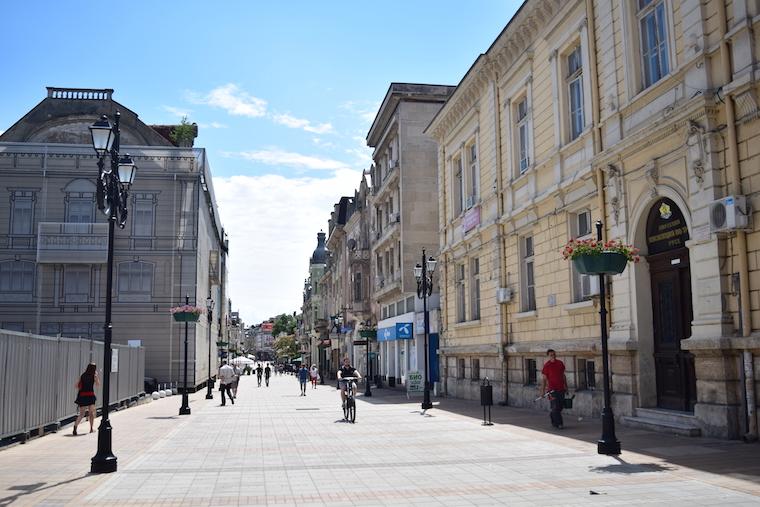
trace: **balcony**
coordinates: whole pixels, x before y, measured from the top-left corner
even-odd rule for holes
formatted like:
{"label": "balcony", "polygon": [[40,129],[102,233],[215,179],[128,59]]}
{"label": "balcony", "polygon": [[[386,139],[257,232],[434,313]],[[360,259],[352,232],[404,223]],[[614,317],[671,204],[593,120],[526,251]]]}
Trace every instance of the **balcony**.
{"label": "balcony", "polygon": [[396,290],[400,290],[401,286],[401,275],[397,273],[392,276],[377,276],[375,282],[375,290],[373,296],[374,298],[378,299],[389,293],[393,292]]}
{"label": "balcony", "polygon": [[370,259],[370,252],[368,248],[358,248],[355,250],[349,251],[349,264],[368,263]]}
{"label": "balcony", "polygon": [[108,235],[108,225],[104,223],[39,223],[37,247],[37,263],[77,264],[103,264],[107,262]]}

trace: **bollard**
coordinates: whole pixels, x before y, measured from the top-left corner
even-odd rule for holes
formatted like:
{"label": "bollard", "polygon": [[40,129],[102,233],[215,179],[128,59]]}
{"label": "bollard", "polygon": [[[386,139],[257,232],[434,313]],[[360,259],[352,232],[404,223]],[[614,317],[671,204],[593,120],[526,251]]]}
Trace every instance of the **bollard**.
{"label": "bollard", "polygon": [[[484,416],[483,426],[490,426],[494,424],[491,421],[491,407],[493,404],[493,388],[487,376],[485,377],[480,387],[480,391],[481,405],[483,406]],[[485,415],[487,410],[487,416]]]}

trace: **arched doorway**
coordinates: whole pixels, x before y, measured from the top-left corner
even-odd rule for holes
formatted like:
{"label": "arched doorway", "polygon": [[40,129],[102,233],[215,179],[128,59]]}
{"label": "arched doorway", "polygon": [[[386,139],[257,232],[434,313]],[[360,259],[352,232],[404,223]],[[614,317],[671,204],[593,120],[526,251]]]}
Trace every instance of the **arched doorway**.
{"label": "arched doorway", "polygon": [[685,244],[689,237],[688,228],[682,212],[670,198],[660,198],[654,203],[649,212],[646,225],[646,232],[651,289],[653,332],[657,403],[658,408],[692,412],[696,399],[696,383],[693,354],[681,349],[680,341],[691,336],[692,306],[689,252]]}

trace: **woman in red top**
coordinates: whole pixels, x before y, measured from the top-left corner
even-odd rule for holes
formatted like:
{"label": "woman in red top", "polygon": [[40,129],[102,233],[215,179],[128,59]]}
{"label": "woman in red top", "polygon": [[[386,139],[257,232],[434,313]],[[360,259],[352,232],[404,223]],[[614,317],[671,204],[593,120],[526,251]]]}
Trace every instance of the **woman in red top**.
{"label": "woman in red top", "polygon": [[90,363],[80,377],[76,385],[77,389],[77,395],[75,402],[79,408],[79,413],[74,425],[73,431],[73,435],[77,435],[77,427],[87,411],[90,425],[90,433],[94,433],[94,421],[96,410],[96,396],[94,390],[96,385],[100,385],[100,382],[95,363]]}
{"label": "woman in red top", "polygon": [[541,396],[549,394],[551,402],[551,413],[550,415],[552,426],[558,429],[563,429],[563,424],[562,411],[564,404],[564,399],[567,388],[567,382],[565,374],[565,367],[564,363],[556,358],[556,353],[552,348],[547,351],[548,360],[544,364],[542,371],[542,381]]}

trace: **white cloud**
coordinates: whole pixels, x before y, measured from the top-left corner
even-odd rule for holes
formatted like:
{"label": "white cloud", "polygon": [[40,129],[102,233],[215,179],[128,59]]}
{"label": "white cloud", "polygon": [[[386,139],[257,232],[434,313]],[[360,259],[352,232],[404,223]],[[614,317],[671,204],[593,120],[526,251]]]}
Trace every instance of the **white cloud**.
{"label": "white cloud", "polygon": [[380,102],[370,101],[347,101],[342,104],[339,107],[353,114],[361,119],[365,123],[369,125],[372,123],[380,106]]}
{"label": "white cloud", "polygon": [[229,269],[229,284],[233,310],[239,310],[246,324],[254,324],[280,313],[300,312],[304,279],[308,277],[308,261],[317,243],[317,233],[321,230],[327,232],[328,220],[334,204],[342,195],[351,195],[361,181],[361,172],[342,168],[325,179],[307,177],[293,178],[270,174],[259,176],[234,176],[227,178],[214,178],[214,185],[220,216],[230,240]]}
{"label": "white cloud", "polygon": [[357,165],[367,168],[372,164],[372,149],[367,146],[365,137],[355,136],[351,139],[356,143],[354,148],[349,148],[344,151],[354,157]]}
{"label": "white cloud", "polygon": [[334,132],[331,123],[323,123],[313,126],[309,120],[297,118],[287,114],[273,114],[272,119],[277,123],[292,128],[302,129],[305,131],[318,134],[325,134]]}
{"label": "white cloud", "polygon": [[183,108],[177,108],[177,107],[165,105],[161,107],[167,112],[171,114],[180,118],[187,117],[192,113],[192,110]]}
{"label": "white cloud", "polygon": [[236,152],[224,152],[223,156],[234,158],[240,158],[269,165],[318,170],[329,170],[348,169],[347,164],[336,160],[308,155],[276,149],[270,149],[268,150],[263,150]]}
{"label": "white cloud", "polygon": [[213,121],[209,123],[200,123],[197,125],[201,128],[213,129],[217,129],[228,128],[228,126],[224,124],[214,121]]}
{"label": "white cloud", "polygon": [[252,95],[241,89],[233,83],[229,83],[213,89],[206,95],[202,95],[192,92],[187,94],[187,99],[194,103],[203,104],[222,109],[235,116],[258,117],[265,116],[267,111],[267,101]]}

